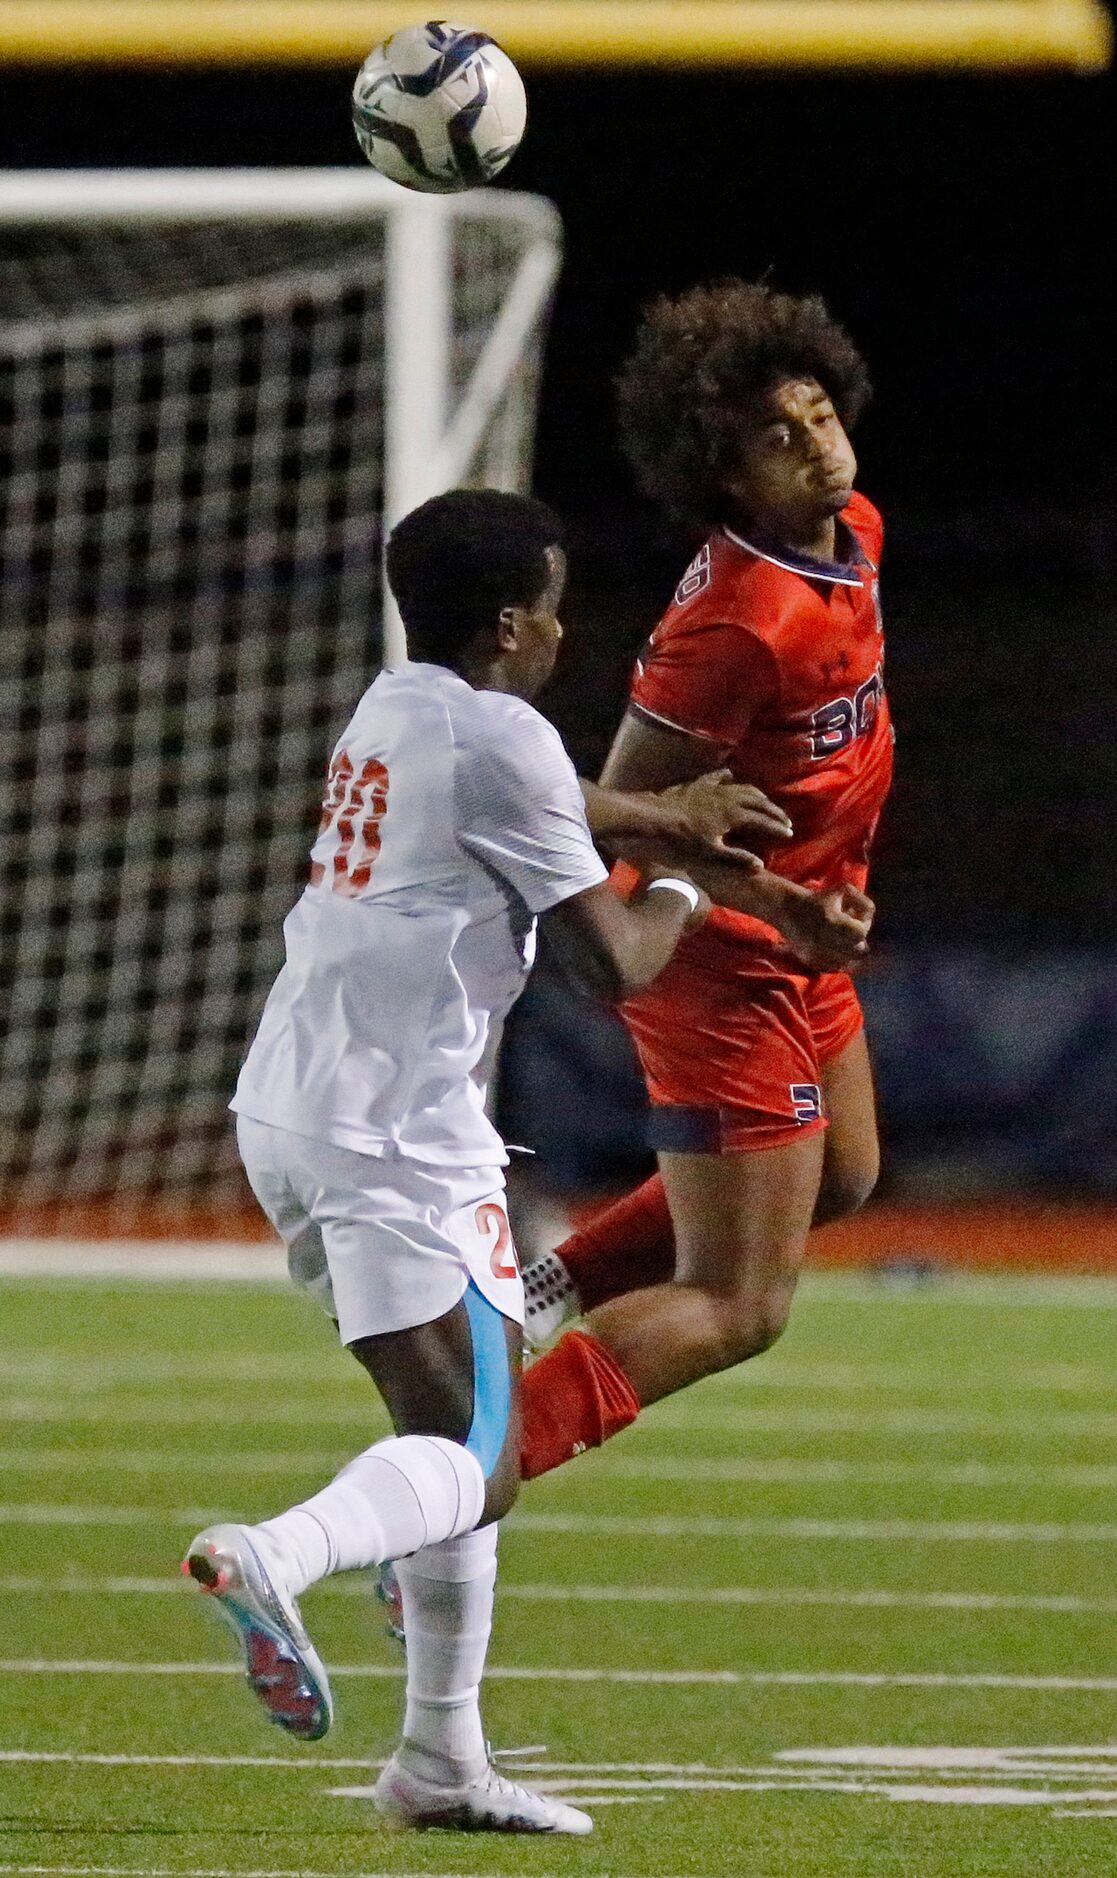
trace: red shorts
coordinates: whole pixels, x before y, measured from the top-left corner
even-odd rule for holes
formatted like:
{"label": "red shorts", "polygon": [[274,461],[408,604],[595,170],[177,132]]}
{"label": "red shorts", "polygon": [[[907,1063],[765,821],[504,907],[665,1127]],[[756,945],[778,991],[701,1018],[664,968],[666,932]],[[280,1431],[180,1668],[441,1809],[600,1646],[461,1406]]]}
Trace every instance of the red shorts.
{"label": "red shorts", "polygon": [[652,985],[626,1002],[621,1011],[640,1056],[653,1109],[652,1146],[667,1151],[737,1152],[778,1147],[825,1128],[826,1118],[820,1084],[822,1066],[841,1052],[864,1025],[859,1001],[848,973],[812,974],[795,970],[790,960],[740,947],[718,935],[702,933],[683,943],[669,966]]}

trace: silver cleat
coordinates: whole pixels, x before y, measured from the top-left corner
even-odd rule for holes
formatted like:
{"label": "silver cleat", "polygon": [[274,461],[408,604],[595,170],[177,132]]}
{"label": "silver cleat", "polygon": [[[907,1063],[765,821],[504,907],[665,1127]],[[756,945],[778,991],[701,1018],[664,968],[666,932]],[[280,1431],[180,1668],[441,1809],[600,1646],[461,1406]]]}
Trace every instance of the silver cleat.
{"label": "silver cleat", "polygon": [[325,1669],[307,1634],[295,1602],[277,1591],[252,1540],[249,1527],[223,1523],[204,1530],[194,1539],[180,1567],[214,1600],[215,1609],[234,1632],[243,1650],[248,1683],[273,1723],[304,1740],[318,1740],[328,1732],[333,1718],[333,1702]]}
{"label": "silver cleat", "polygon": [[[402,1764],[398,1753],[387,1763],[373,1791],[377,1809],[396,1826],[421,1830],[431,1829],[518,1834],[587,1835],[594,1829],[591,1817],[560,1800],[539,1794],[503,1776],[491,1763],[475,1778],[457,1785],[443,1785]],[[405,1742],[402,1753],[421,1753]]]}

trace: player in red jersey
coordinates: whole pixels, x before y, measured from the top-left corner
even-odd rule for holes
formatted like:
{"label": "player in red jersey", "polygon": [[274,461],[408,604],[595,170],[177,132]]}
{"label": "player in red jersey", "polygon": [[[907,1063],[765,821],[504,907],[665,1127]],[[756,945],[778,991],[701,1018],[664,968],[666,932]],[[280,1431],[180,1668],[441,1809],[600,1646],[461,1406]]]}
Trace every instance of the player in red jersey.
{"label": "player in red jersey", "polygon": [[642,657],[602,781],[625,790],[662,790],[725,763],[735,779],[757,785],[791,818],[792,836],[765,851],[766,872],[750,877],[718,865],[694,874],[718,906],[657,981],[623,1006],[651,1094],[660,1174],[527,1273],[538,1322],[588,1309],[588,1333],[570,1332],[526,1374],[524,1476],[538,1474],[629,1424],[641,1406],[766,1349],[784,1328],[810,1228],[852,1211],[870,1194],[879,1172],[875,1106],[860,1009],[847,968],[864,954],[874,908],[865,891],[870,846],[892,773],[892,736],[882,677],[883,644],[879,601],[880,515],[853,487],[856,463],[848,435],[870,392],[863,360],[821,302],[731,280],[658,301],[648,312],[619,384],[626,451],[644,491],[712,528]]}

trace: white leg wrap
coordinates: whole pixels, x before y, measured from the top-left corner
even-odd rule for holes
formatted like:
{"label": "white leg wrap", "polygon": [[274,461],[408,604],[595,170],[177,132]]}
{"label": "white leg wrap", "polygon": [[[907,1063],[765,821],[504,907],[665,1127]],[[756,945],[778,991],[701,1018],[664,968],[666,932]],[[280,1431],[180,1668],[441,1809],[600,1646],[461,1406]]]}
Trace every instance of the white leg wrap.
{"label": "white leg wrap", "polygon": [[286,1513],[262,1523],[258,1529],[283,1555],[289,1589],[295,1597],[317,1580],[336,1571],[355,1569],[404,1557],[427,1545],[437,1545],[471,1531],[484,1511],[485,1481],[478,1460],[459,1444],[438,1436],[408,1435],[382,1440],[351,1461],[326,1488]]}

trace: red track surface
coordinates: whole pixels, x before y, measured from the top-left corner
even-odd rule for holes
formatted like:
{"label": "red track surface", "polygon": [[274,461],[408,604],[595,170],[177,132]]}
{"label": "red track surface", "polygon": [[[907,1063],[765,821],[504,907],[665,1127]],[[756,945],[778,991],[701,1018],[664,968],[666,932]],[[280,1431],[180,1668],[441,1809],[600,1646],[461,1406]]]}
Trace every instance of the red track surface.
{"label": "red track surface", "polygon": [[[820,1267],[857,1267],[924,1260],[964,1268],[1117,1274],[1117,1207],[1016,1202],[1012,1203],[929,1207],[873,1205],[853,1220],[827,1228],[812,1239],[811,1264]],[[137,1203],[102,1202],[75,1207],[0,1208],[0,1236],[99,1241],[114,1239],[275,1243],[259,1211],[250,1206],[219,1212],[199,1207],[171,1209]]]}

